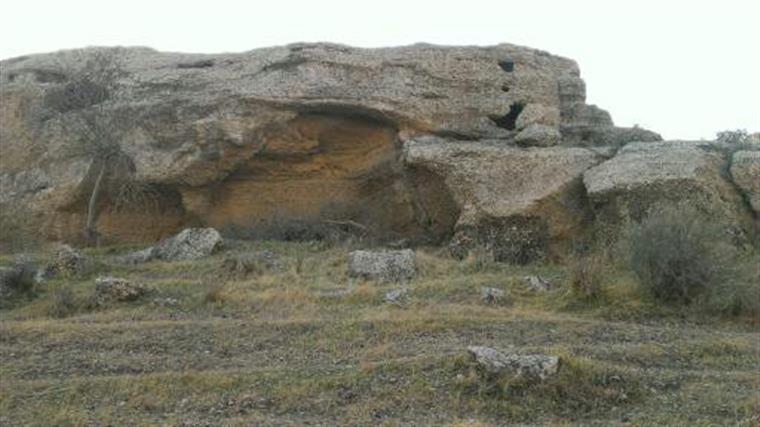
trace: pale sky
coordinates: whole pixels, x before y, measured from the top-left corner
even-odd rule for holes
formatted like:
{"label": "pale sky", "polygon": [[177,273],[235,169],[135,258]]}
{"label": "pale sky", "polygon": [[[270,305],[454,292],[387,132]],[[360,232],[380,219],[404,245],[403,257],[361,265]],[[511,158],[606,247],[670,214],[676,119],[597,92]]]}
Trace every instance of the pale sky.
{"label": "pale sky", "polygon": [[609,110],[618,126],[638,124],[661,133],[667,139],[711,139],[718,130],[742,128],[752,131],[760,130],[760,0],[521,0],[399,1],[321,0],[305,1],[283,0],[254,1],[94,0],[22,0],[5,2],[0,30],[0,58],[93,45],[149,46],[159,50],[203,53],[234,52],[301,41],[327,41],[365,47],[404,45],[419,42],[452,45],[489,45],[505,42],[534,47],[577,60],[588,89],[588,101]]}

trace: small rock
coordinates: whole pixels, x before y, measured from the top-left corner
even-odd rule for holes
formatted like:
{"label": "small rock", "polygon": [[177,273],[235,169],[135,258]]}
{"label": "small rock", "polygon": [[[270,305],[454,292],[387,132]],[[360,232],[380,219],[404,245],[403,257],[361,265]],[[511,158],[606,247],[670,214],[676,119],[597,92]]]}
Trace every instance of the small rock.
{"label": "small rock", "polygon": [[488,287],[481,287],[480,291],[481,295],[481,300],[488,304],[496,304],[503,301],[506,295],[505,291],[501,289]]}
{"label": "small rock", "polygon": [[526,276],[523,278],[523,282],[531,291],[538,292],[544,292],[548,291],[552,289],[552,284],[548,280],[543,278],[539,276]]}
{"label": "small rock", "polygon": [[399,289],[388,291],[385,295],[385,302],[390,303],[400,303],[409,298],[409,291],[406,287],[401,289]]}
{"label": "small rock", "polygon": [[560,361],[559,357],[542,354],[525,355],[515,354],[505,354],[492,348],[480,346],[470,346],[467,350],[473,357],[475,361],[489,373],[496,373],[509,372],[518,377],[523,377],[544,380],[554,375],[558,372]]}
{"label": "small rock", "polygon": [[561,135],[556,127],[537,124],[531,124],[517,134],[514,141],[517,145],[526,147],[530,146],[547,147],[557,145],[561,139]]}
{"label": "small rock", "polygon": [[210,255],[220,249],[223,243],[223,239],[218,231],[212,228],[188,228],[174,236],[164,240],[152,247],[131,253],[123,258],[122,262],[129,264],[135,264],[142,263],[154,260],[175,261],[200,259]]}
{"label": "small rock", "polygon": [[137,299],[147,293],[147,288],[143,285],[133,283],[125,279],[108,276],[100,276],[95,279],[95,300],[98,305],[114,301],[132,301]]}
{"label": "small rock", "polygon": [[359,250],[348,253],[348,276],[375,279],[390,282],[403,282],[411,279],[416,275],[415,256],[415,252],[409,249],[397,250],[375,251]]}
{"label": "small rock", "polygon": [[52,261],[43,269],[38,274],[36,280],[40,282],[57,276],[70,277],[75,277],[84,275],[91,269],[92,265],[91,259],[78,250],[67,244],[61,244],[58,248]]}

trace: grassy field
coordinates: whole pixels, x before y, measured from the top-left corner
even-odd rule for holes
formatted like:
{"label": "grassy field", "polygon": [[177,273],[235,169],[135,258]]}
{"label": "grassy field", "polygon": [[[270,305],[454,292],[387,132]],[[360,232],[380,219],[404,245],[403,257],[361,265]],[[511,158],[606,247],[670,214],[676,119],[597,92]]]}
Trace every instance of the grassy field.
{"label": "grassy field", "polygon": [[[451,425],[462,426],[523,425],[760,426],[760,332],[757,319],[718,317],[659,305],[639,289],[633,277],[621,269],[609,267],[600,298],[585,300],[568,291],[568,271],[559,265],[508,266],[471,259],[457,262],[435,248],[417,250],[418,277],[410,283],[411,298],[402,304],[384,303],[384,294],[398,285],[353,280],[346,276],[346,249],[312,243],[232,242],[224,252],[197,262],[154,262],[127,268],[108,265],[126,248],[107,248],[87,252],[99,261],[99,270],[84,278],[52,280],[0,311],[0,425],[189,425]],[[465,351],[468,345],[481,345],[527,353],[538,352],[562,356],[563,363],[558,376],[534,385],[506,377],[487,376],[477,370]],[[94,277],[105,272],[151,286],[152,293],[138,301],[98,307],[91,303]],[[224,267],[224,257],[264,249],[273,250],[283,265],[278,269],[265,269],[243,276]],[[539,274],[560,285],[556,291],[532,294],[520,281],[525,274]],[[507,290],[511,298],[500,305],[488,305],[480,300],[481,285]]]}

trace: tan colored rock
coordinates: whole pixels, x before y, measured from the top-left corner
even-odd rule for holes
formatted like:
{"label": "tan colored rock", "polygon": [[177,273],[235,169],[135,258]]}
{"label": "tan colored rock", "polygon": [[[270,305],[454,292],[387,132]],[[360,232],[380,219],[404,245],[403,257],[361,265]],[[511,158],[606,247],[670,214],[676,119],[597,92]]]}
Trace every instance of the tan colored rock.
{"label": "tan colored rock", "polygon": [[437,240],[449,234],[455,217],[440,179],[424,170],[407,169],[400,159],[402,142],[429,134],[466,140],[493,139],[530,145],[576,144],[573,132],[612,132],[612,121],[605,111],[585,104],[585,86],[574,61],[533,49],[506,44],[487,47],[444,47],[421,44],[397,48],[363,49],[331,44],[295,44],[234,54],[201,55],[157,52],[146,48],[94,48],[21,57],[0,62],[0,205],[20,206],[28,214],[31,231],[49,238],[72,241],[82,239],[88,201],[101,167],[91,154],[73,153],[70,148],[86,134],[92,119],[107,131],[107,139],[125,156],[130,179],[150,196],[121,209],[116,206],[121,193],[114,171],[106,173],[106,185],[97,207],[97,228],[104,242],[155,241],[191,226],[261,228],[274,219],[317,223],[324,220],[349,220],[393,236]]}
{"label": "tan colored rock", "polygon": [[[433,138],[420,138],[405,145],[405,161],[407,165],[428,170],[440,176],[456,203],[460,212],[454,228],[459,231],[472,230],[475,235],[467,237],[491,247],[497,259],[518,262],[528,262],[543,255],[548,244],[569,240],[579,233],[586,212],[581,201],[581,177],[586,170],[599,162],[600,158],[591,151],[581,148],[558,147],[544,148],[520,148],[497,141],[468,142],[462,141],[445,141]],[[495,237],[484,238],[483,232]]]}
{"label": "tan colored rock", "polygon": [[738,151],[733,154],[730,169],[731,175],[734,182],[745,194],[752,208],[756,213],[760,214],[760,151]]}

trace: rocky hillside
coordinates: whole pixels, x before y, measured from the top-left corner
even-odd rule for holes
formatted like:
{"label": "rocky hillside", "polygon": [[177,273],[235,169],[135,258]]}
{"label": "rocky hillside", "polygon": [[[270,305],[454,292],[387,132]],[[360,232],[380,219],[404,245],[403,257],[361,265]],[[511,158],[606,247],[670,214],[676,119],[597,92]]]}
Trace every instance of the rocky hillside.
{"label": "rocky hillside", "polygon": [[751,231],[758,212],[760,151],[752,147],[732,153],[706,142],[662,142],[658,134],[643,129],[615,127],[607,111],[585,103],[585,85],[576,62],[537,50],[505,44],[489,47],[446,47],[427,45],[377,49],[361,49],[329,44],[296,44],[234,54],[204,55],[157,52],[146,48],[95,48],[15,58],[0,62],[0,207],[24,219],[21,226],[46,239],[80,241],[89,226],[106,242],[151,242],[190,225],[253,230],[289,221],[347,224],[392,238],[431,242],[451,242],[452,250],[465,251],[475,243],[486,243],[501,260],[526,262],[562,251],[568,244],[590,238],[606,223],[612,231],[619,223],[638,218],[658,201],[689,201],[743,235]]}

